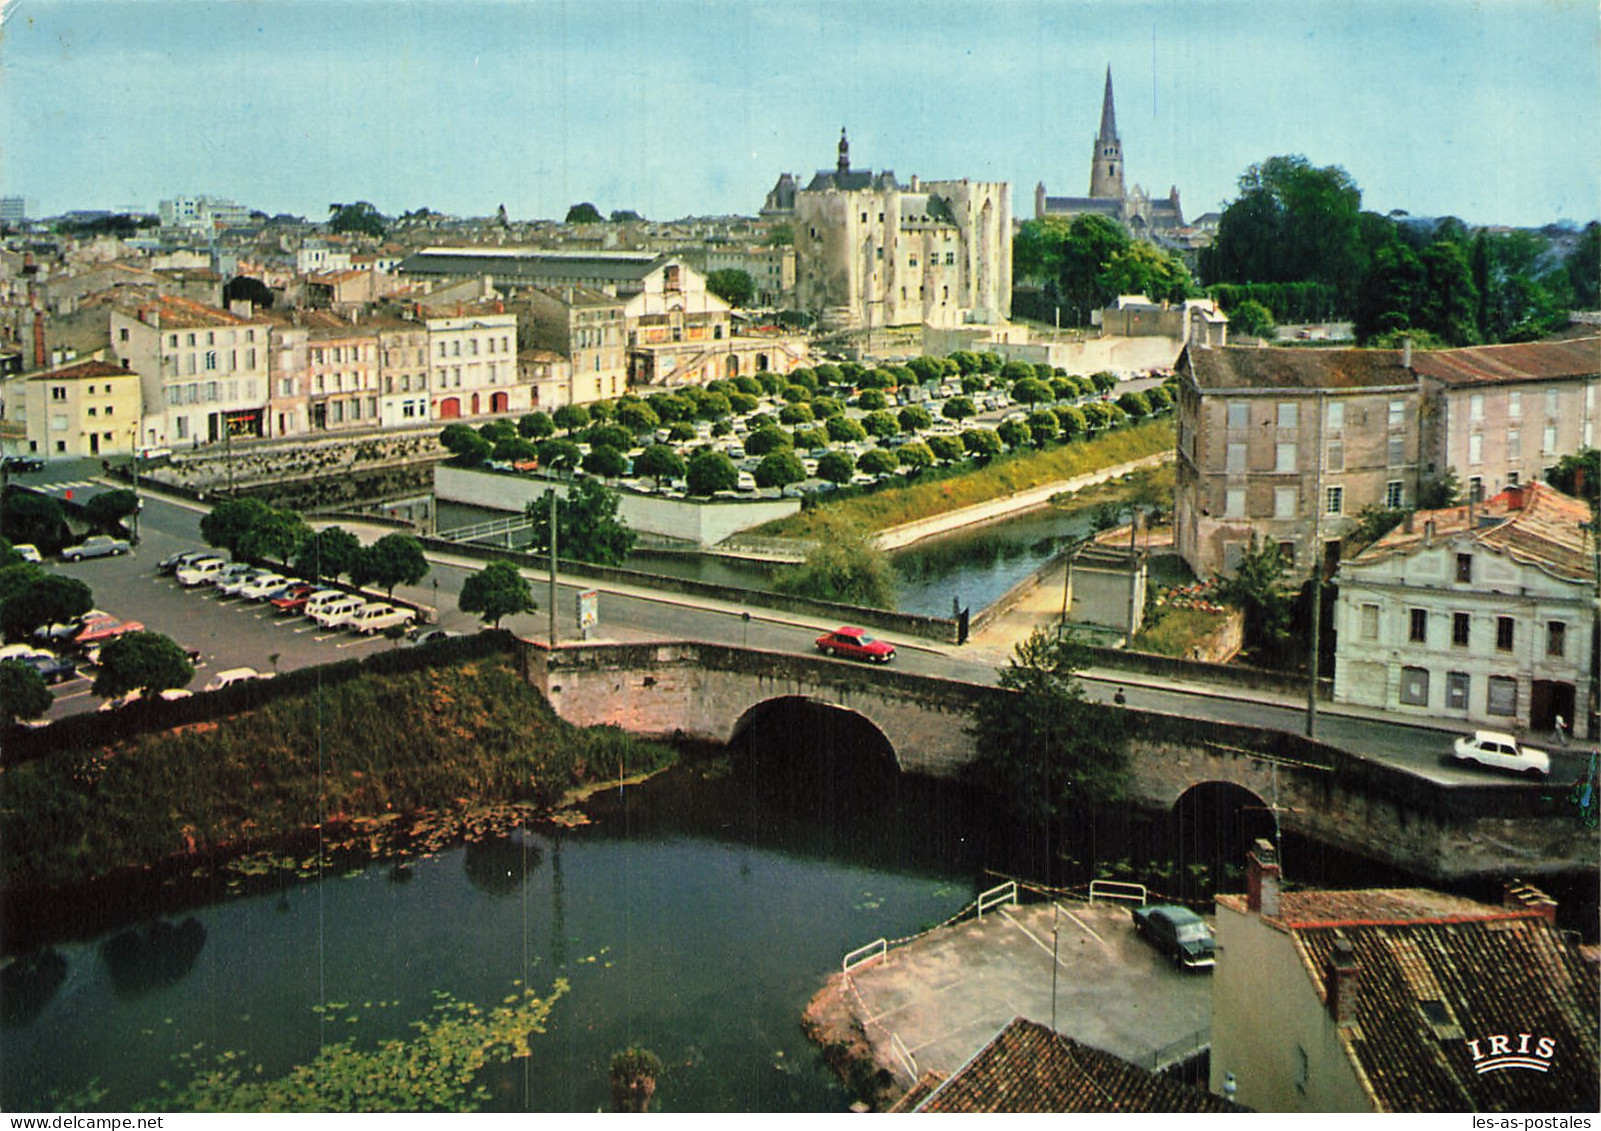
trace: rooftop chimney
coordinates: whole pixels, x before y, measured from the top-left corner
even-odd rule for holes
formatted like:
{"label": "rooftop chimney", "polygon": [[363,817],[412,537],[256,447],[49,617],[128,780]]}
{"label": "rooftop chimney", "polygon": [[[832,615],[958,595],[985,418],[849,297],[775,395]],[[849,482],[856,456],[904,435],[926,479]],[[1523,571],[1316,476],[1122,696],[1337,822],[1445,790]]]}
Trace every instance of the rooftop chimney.
{"label": "rooftop chimney", "polygon": [[1412,365],[1412,340],[1409,336],[1402,339],[1402,356],[1401,363],[1404,368],[1410,369]]}
{"label": "rooftop chimney", "polygon": [[1357,1010],[1360,1000],[1360,966],[1351,943],[1343,934],[1338,934],[1325,971],[1328,1009],[1337,1026],[1343,1028],[1355,1025],[1357,1021]]}
{"label": "rooftop chimney", "polygon": [[1435,522],[1431,519],[1427,519],[1424,524],[1424,544],[1426,547],[1431,545],[1435,534]]}
{"label": "rooftop chimney", "polygon": [[1275,849],[1268,840],[1260,838],[1255,841],[1248,858],[1247,889],[1247,906],[1249,910],[1271,918],[1279,915],[1280,896],[1280,869]]}
{"label": "rooftop chimney", "polygon": [[1505,882],[1503,889],[1503,905],[1509,908],[1524,910],[1538,910],[1548,923],[1555,925],[1557,906],[1556,902],[1542,891],[1518,879]]}

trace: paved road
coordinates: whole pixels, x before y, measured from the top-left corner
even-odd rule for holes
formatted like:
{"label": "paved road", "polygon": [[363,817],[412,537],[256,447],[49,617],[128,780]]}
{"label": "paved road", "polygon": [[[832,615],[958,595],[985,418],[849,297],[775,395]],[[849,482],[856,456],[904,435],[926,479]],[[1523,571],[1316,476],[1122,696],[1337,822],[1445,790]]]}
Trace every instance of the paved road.
{"label": "paved road", "polygon": [[[275,617],[258,605],[219,599],[208,591],[185,591],[155,572],[156,563],[167,554],[204,546],[199,534],[200,507],[147,494],[138,549],[128,556],[51,567],[90,583],[99,607],[122,617],[136,619],[203,653],[203,666],[193,685],[199,687],[216,670],[237,666],[285,670],[396,646],[392,641],[325,632],[301,617]],[[598,640],[700,639],[786,653],[811,652],[814,637],[835,626],[811,617],[601,582]],[[1306,700],[1167,681],[1120,672],[1093,670],[1084,674],[1091,695],[1105,702],[1121,686],[1131,707],[1304,733]],[[1439,757],[1448,747],[1450,732],[1389,721],[1375,712],[1325,707],[1319,713],[1318,737],[1353,752],[1444,782],[1500,783],[1511,779],[1439,766]],[[990,683],[1010,652],[1011,640],[1003,636],[963,648],[900,638],[897,667],[912,673]],[[420,585],[398,589],[396,596],[439,609],[440,626],[465,633],[477,630],[477,619],[455,607],[463,579],[482,567],[476,560],[434,556],[430,576]],[[546,578],[530,570],[540,611],[508,619],[505,626],[524,636],[545,640],[549,630]],[[557,595],[558,631],[567,641],[576,637],[576,594],[588,585],[564,574]],[[52,716],[99,706],[85,679],[61,685]],[[1553,782],[1572,782],[1587,766],[1587,748],[1553,749]],[[386,531],[344,524],[368,540]],[[1014,637],[1025,631],[1014,624],[1008,631]]]}

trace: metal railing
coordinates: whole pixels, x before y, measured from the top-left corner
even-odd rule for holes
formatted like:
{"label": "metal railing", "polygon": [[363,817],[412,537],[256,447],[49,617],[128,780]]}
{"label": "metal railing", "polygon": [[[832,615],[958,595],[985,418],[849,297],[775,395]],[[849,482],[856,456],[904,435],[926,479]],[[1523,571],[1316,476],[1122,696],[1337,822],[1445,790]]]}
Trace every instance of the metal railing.
{"label": "metal railing", "polygon": [[915,1083],[919,1076],[918,1068],[915,1059],[911,1053],[897,1033],[891,1032],[890,1037],[890,1047],[901,1063],[901,1067],[906,1071],[911,1082]]}
{"label": "metal railing", "polygon": [[532,527],[532,521],[525,516],[517,516],[493,520],[436,533],[435,537],[444,540],[456,542],[473,542],[492,537],[506,536]]}
{"label": "metal railing", "polygon": [[1018,889],[1015,881],[1009,881],[980,894],[976,902],[976,917],[981,920],[986,910],[1005,905],[1016,905],[1018,901]]}
{"label": "metal railing", "polygon": [[1138,1059],[1134,1062],[1154,1073],[1190,1059],[1210,1047],[1211,1032],[1209,1027],[1203,1027],[1166,1044]]}
{"label": "metal railing", "polygon": [[1143,907],[1147,903],[1149,895],[1147,887],[1142,884],[1102,880],[1095,880],[1089,886],[1089,902],[1094,905],[1098,898],[1126,902],[1136,902]]}
{"label": "metal railing", "polygon": [[887,957],[888,944],[886,938],[880,938],[872,942],[856,949],[845,955],[842,961],[842,971],[848,974],[851,970],[876,958],[881,960]]}

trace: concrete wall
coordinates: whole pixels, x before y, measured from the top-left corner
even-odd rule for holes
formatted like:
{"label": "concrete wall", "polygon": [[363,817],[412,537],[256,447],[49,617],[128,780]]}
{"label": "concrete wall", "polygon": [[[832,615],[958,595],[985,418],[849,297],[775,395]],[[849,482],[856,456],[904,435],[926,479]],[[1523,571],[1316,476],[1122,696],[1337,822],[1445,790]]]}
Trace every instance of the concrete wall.
{"label": "concrete wall", "polygon": [[[669,537],[702,546],[713,546],[739,531],[800,512],[799,499],[767,499],[703,501],[642,494],[618,487],[618,517],[635,531]],[[567,482],[465,469],[441,465],[435,468],[434,488],[437,499],[521,514],[528,503],[554,489],[559,497],[565,498]]]}
{"label": "concrete wall", "polygon": [[1174,366],[1182,346],[1181,338],[1111,336],[1099,338],[1055,341],[1035,336],[1027,327],[1011,326],[1001,328],[951,327],[925,326],[923,333],[923,353],[941,356],[960,350],[996,352],[1006,359],[1060,367],[1070,374],[1086,375],[1102,371],[1129,373]]}

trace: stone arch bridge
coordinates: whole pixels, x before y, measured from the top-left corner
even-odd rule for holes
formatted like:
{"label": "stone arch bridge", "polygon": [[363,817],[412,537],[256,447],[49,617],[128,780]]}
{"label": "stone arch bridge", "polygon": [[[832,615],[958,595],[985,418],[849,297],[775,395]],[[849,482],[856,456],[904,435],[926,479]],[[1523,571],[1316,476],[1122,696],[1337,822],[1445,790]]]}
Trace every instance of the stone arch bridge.
{"label": "stone arch bridge", "polygon": [[[1598,838],[1577,824],[1551,788],[1518,784],[1446,786],[1397,767],[1289,733],[1153,712],[1129,711],[1135,725],[1130,751],[1136,804],[1169,809],[1191,790],[1209,783],[1232,783],[1278,809],[1283,829],[1438,880],[1517,872],[1528,875],[1593,867]],[[798,655],[695,642],[644,644],[576,644],[551,650],[525,642],[523,658],[528,680],[542,691],[562,718],[579,726],[611,724],[638,735],[730,743],[766,703],[796,698],[854,713],[881,733],[902,772],[954,778],[976,753],[966,725],[974,706],[987,697],[1009,694],[996,687]]]}

